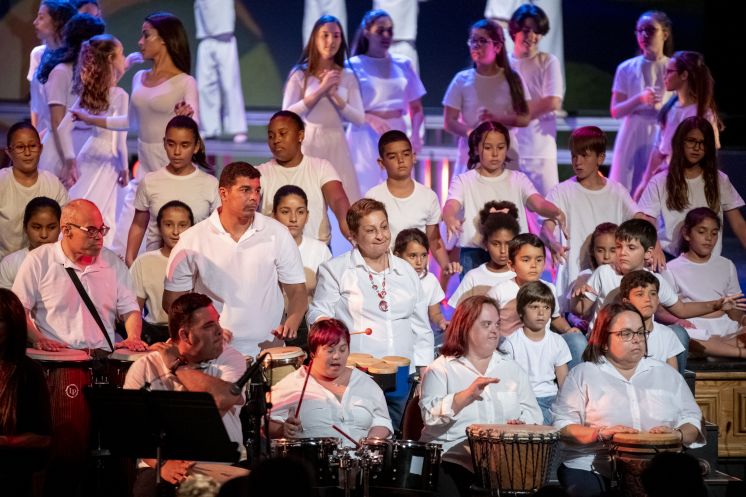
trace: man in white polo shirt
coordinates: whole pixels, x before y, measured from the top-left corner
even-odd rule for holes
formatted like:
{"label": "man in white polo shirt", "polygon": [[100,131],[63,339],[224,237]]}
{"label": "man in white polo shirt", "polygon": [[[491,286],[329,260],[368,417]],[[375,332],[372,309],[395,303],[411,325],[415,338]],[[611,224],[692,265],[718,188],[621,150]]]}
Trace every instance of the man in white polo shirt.
{"label": "man in white polo shirt", "polygon": [[[246,162],[235,162],[226,166],[221,173],[219,188],[222,206],[214,211],[211,216],[183,233],[170,255],[164,288],[163,307],[167,312],[176,298],[190,291],[202,293],[210,297],[219,313],[221,326],[233,333],[232,346],[245,355],[257,355],[260,349],[273,343],[273,333],[278,339],[294,338],[307,308],[307,298],[303,265],[297,245],[284,225],[257,212],[261,198],[260,172]],[[285,323],[281,323],[284,308],[283,289],[288,298]]]}
{"label": "man in white polo shirt", "polygon": [[100,211],[92,202],[78,198],[63,207],[61,219],[62,239],[56,243],[43,245],[30,252],[21,265],[12,289],[19,298],[27,311],[29,338],[35,348],[52,351],[67,347],[82,349],[109,349],[108,341],[80,295],[67,269],[72,269],[90,298],[111,342],[115,343],[114,326],[117,316],[124,321],[127,338],[115,346],[136,350],[146,350],[147,346],[141,339],[141,316],[127,267],[114,253],[103,247],[103,239],[109,228],[104,225]]}

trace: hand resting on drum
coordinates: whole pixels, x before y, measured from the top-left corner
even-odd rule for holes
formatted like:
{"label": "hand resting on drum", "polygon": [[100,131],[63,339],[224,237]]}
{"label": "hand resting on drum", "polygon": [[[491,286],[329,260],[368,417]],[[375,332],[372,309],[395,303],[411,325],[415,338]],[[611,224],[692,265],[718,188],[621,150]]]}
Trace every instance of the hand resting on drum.
{"label": "hand resting on drum", "polygon": [[696,427],[689,423],[685,423],[682,425],[675,428],[663,425],[654,427],[649,430],[650,433],[671,433],[677,430],[681,435],[681,440],[683,445],[688,445],[697,440],[699,435],[699,431]]}
{"label": "hand resting on drum", "polygon": [[462,409],[474,402],[483,400],[481,395],[487,386],[491,384],[495,384],[501,381],[497,378],[485,377],[480,376],[476,378],[468,388],[454,395],[452,407],[454,414],[458,414]]}
{"label": "hand resting on drum", "polygon": [[41,337],[35,340],[32,340],[32,345],[35,349],[48,351],[55,352],[68,348],[68,345],[64,343],[50,339]]}
{"label": "hand resting on drum", "polygon": [[115,349],[124,348],[134,351],[148,351],[148,344],[139,338],[133,338],[128,338],[122,341],[115,344]]}
{"label": "hand resting on drum", "polygon": [[161,470],[161,477],[166,481],[172,484],[177,484],[177,485],[185,480],[189,474],[189,470],[195,465],[195,461],[171,460],[166,461]]}

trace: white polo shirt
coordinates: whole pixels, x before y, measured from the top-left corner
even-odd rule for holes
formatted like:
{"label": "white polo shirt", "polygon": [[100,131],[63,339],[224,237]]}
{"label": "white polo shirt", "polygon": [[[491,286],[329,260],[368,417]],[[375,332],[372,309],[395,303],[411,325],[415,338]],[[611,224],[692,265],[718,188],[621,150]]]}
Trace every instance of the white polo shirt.
{"label": "white polo shirt", "polygon": [[298,247],[286,227],[280,223],[257,212],[253,223],[236,243],[221,224],[218,208],[208,218],[181,234],[179,241],[172,251],[168,263],[164,288],[170,291],[183,292],[192,290],[209,296],[220,315],[220,324],[233,333],[232,346],[245,355],[257,355],[261,343],[272,339],[272,332],[281,322],[284,307],[282,293],[278,283],[293,284],[305,284],[304,270]]}
{"label": "white polo shirt", "polygon": [[40,332],[47,338],[63,342],[74,348],[108,348],[107,342],[67,273],[66,268],[73,268],[96,308],[112,342],[114,342],[114,325],[116,318],[139,310],[128,269],[117,255],[105,248],[92,264],[80,269],[66,256],[61,247],[62,241],[51,244],[45,244],[30,252],[23,261],[11,289],[19,298],[24,307],[30,311],[31,316]]}

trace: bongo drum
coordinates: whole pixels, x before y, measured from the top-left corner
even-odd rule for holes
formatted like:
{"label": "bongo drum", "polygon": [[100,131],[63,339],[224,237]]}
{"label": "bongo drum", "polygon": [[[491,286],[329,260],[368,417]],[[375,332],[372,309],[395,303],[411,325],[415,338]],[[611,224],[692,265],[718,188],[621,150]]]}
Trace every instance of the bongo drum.
{"label": "bongo drum", "polygon": [[133,363],[140,358],[151,352],[147,351],[134,351],[124,348],[113,351],[108,357],[108,361],[107,370],[110,383],[116,387],[123,388],[128,370]]}
{"label": "bongo drum", "polygon": [[391,440],[372,438],[365,438],[360,443],[371,452],[378,455],[377,459],[382,461],[380,465],[376,466],[371,470],[370,483],[371,487],[431,492],[436,490],[442,453],[442,445],[438,443],[431,443],[408,440]]}
{"label": "bongo drum", "polygon": [[371,354],[363,353],[349,353],[346,365],[349,367],[357,367],[358,361],[363,360],[374,358]]}
{"label": "bongo drum", "polygon": [[682,452],[681,436],[678,432],[657,434],[644,432],[642,433],[617,433],[612,437],[611,453],[616,475],[623,495],[634,497],[646,497],[641,478],[642,473],[649,465],[654,456],[660,452]]}
{"label": "bongo drum", "polygon": [[559,432],[550,426],[532,425],[504,425],[474,424],[467,427],[466,432],[471,450],[475,474],[481,481],[481,485],[493,495],[517,495],[533,493],[546,483],[552,458],[559,438]]}
{"label": "bongo drum", "polygon": [[395,390],[389,394],[395,397],[405,397],[409,395],[409,374],[411,361],[408,358],[399,356],[384,356],[382,359],[385,363],[397,366],[396,386]]}
{"label": "bongo drum", "polygon": [[340,440],[334,437],[321,437],[319,438],[283,439],[272,440],[271,452],[273,457],[288,457],[303,460],[312,467],[317,487],[338,486],[339,478],[337,469],[331,463],[337,449],[341,447]]}
{"label": "bongo drum", "polygon": [[275,347],[265,349],[261,351],[269,354],[264,360],[263,366],[266,374],[270,377],[272,387],[287,376],[301,367],[306,355],[304,351],[299,347]]}

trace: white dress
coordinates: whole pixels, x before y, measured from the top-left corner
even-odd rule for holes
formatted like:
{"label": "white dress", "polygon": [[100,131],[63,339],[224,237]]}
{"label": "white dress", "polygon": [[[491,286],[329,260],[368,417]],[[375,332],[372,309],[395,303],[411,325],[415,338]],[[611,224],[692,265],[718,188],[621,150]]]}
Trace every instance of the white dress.
{"label": "white dress", "polygon": [[96,204],[102,215],[104,224],[111,228],[104,241],[106,247],[111,249],[117,230],[128,230],[129,225],[117,225],[117,202],[120,189],[118,182],[119,172],[127,169],[128,163],[126,140],[128,124],[128,95],[122,88],[112,87],[109,91],[109,107],[105,113],[108,128],[94,126],[90,136],[78,154],[76,160],[80,178],[69,190],[70,199],[84,198]]}
{"label": "white dress", "polygon": [[347,103],[341,111],[332,103],[331,99],[325,96],[319,99],[315,106],[308,108],[303,100],[305,96],[314,92],[319,88],[321,82],[316,76],[310,76],[304,88],[304,71],[295,69],[290,75],[285,87],[282,108],[296,113],[304,119],[306,126],[302,150],[303,154],[328,160],[338,172],[349,201],[354,202],[360,198],[360,189],[343,128],[345,121],[360,125],[364,123],[364,111],[359,86],[355,75],[348,69],[344,69],[338,89],[338,96]]}
{"label": "white dress", "polygon": [[[364,108],[366,112],[378,112],[401,111],[401,116],[385,119],[390,129],[407,132],[404,117],[408,111],[409,103],[422,97],[426,92],[423,84],[414,70],[410,61],[400,56],[391,55],[381,58],[376,58],[365,55],[358,55],[350,59],[349,64],[358,78]],[[365,192],[385,180],[385,173],[377,163],[379,134],[367,123],[359,125],[352,124],[348,129],[347,136],[351,157],[357,174],[361,192]]]}
{"label": "white dress", "polygon": [[638,94],[648,87],[654,88],[656,93],[662,95],[661,103],[655,106],[639,105],[623,118],[614,145],[614,152],[609,177],[632,191],[637,187],[646,168],[655,140],[657,129],[657,114],[661,107],[671,96],[670,92],[665,91],[663,80],[669,57],[663,57],[655,61],[648,60],[641,55],[620,63],[616,71],[612,91],[625,95],[627,99]]}

